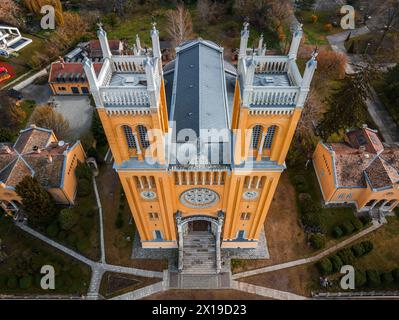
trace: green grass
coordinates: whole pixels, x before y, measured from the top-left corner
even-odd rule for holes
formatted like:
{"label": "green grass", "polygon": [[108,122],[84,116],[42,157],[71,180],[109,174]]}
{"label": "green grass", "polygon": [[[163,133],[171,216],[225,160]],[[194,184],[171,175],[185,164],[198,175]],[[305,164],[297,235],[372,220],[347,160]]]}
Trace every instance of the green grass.
{"label": "green grass", "polygon": [[[2,241],[1,250],[6,253],[6,258],[0,265],[0,294],[16,294],[20,295],[33,294],[86,294],[90,280],[90,268],[63,254],[59,251],[49,246],[43,242],[32,237],[21,230],[14,225],[8,217],[0,216],[0,238]],[[41,276],[40,270],[43,265],[50,265],[54,266],[56,272],[55,279],[55,290],[42,290],[39,285]],[[10,277],[17,277],[18,281],[21,277],[28,275],[32,276],[34,280],[31,286],[27,289],[15,288],[8,288],[7,282]]]}
{"label": "green grass", "polygon": [[76,225],[70,230],[66,231],[59,229],[55,237],[56,240],[86,256],[91,259],[96,261],[99,260],[100,256],[99,242],[98,211],[94,190],[91,190],[91,195],[84,197],[77,197],[75,201],[74,211],[79,215],[79,219]]}
{"label": "green grass", "polygon": [[[297,197],[299,193],[309,193],[314,203],[322,203],[323,199],[322,195],[317,178],[312,165],[309,165],[307,169],[304,168],[304,166],[288,167],[288,173],[290,177],[291,181],[293,181],[295,176],[302,175],[306,178],[306,184],[303,189],[296,188],[297,192]],[[344,222],[350,220],[354,220],[354,210],[350,207],[343,207],[329,208],[321,208],[321,216],[322,224],[327,233],[327,237],[331,240],[333,239],[332,235],[332,231],[335,226],[340,225]],[[300,209],[297,210],[300,212]]]}
{"label": "green grass", "polygon": [[[298,11],[298,17],[303,24],[303,29],[306,35],[307,40],[307,44],[313,45],[317,45],[321,46],[324,45],[328,45],[328,41],[326,38],[326,36],[342,31],[338,28],[334,28],[330,31],[325,28],[326,23],[331,23],[327,12],[317,12],[315,13],[312,11]],[[317,23],[312,22],[311,18],[314,13],[318,17]]]}
{"label": "green grass", "polygon": [[391,116],[395,123],[399,126],[399,109],[396,103],[390,99],[384,94],[385,90],[384,90],[387,84],[383,77],[379,78],[381,79],[376,80],[373,82],[373,86],[378,96]]}

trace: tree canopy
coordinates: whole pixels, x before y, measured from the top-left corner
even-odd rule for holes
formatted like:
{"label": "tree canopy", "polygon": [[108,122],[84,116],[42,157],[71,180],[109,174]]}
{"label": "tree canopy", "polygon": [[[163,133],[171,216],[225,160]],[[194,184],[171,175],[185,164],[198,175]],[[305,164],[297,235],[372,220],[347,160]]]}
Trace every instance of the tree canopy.
{"label": "tree canopy", "polygon": [[51,196],[43,187],[36,178],[29,176],[25,176],[21,181],[16,187],[16,192],[22,199],[23,206],[25,210],[28,215],[28,222],[33,226],[40,227],[44,227],[53,221],[56,214],[57,214],[57,210],[54,199]]}

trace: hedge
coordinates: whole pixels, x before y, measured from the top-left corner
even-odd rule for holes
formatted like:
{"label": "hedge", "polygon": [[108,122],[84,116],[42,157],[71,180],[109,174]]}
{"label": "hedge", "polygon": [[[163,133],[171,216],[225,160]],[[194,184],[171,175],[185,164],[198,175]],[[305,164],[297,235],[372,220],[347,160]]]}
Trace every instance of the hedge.
{"label": "hedge", "polygon": [[83,179],[79,179],[78,184],[78,196],[83,197],[90,195],[91,191],[91,184],[89,180],[85,179],[81,178]]}
{"label": "hedge", "polygon": [[352,265],[355,259],[355,257],[352,252],[350,248],[344,248],[344,249],[339,250],[337,254],[340,258],[344,264],[345,265]]}
{"label": "hedge", "polygon": [[18,280],[16,276],[10,276],[7,281],[7,287],[10,289],[16,289],[18,285]]}
{"label": "hedge", "polygon": [[343,263],[341,259],[338,255],[334,255],[329,258],[329,259],[332,264],[334,273],[335,272],[339,272],[340,271],[342,266],[343,266]]}
{"label": "hedge", "polygon": [[399,284],[399,268],[397,268],[393,270],[392,273],[393,276],[395,280],[395,282]]}
{"label": "hedge", "polygon": [[319,233],[314,233],[310,235],[309,239],[310,245],[311,243],[312,248],[316,249],[316,250],[324,248],[326,243],[326,240],[324,235]]}
{"label": "hedge", "polygon": [[57,223],[53,223],[47,227],[46,231],[48,235],[48,236],[53,238],[57,236],[59,232],[59,228]]}
{"label": "hedge", "polygon": [[356,218],[352,220],[352,225],[353,225],[355,230],[358,231],[362,229],[363,228],[363,224],[360,219]]}
{"label": "hedge", "polygon": [[387,272],[382,273],[381,278],[382,282],[387,285],[389,285],[393,283],[394,282],[394,278],[393,277],[392,272],[389,271]]}
{"label": "hedge", "polygon": [[332,233],[334,237],[335,238],[337,239],[342,237],[343,236],[343,232],[341,228],[339,226],[335,226]]}
{"label": "hedge", "polygon": [[371,288],[375,287],[379,287],[381,284],[381,280],[378,271],[374,270],[368,270],[366,271],[367,281],[367,286]]}
{"label": "hedge", "polygon": [[79,219],[79,216],[74,209],[70,208],[66,209],[62,209],[60,213],[58,219],[60,226],[63,230],[69,230],[76,225]]}
{"label": "hedge", "polygon": [[374,246],[372,242],[373,241],[368,240],[366,241],[361,242],[362,247],[363,245],[364,250],[364,254],[368,254],[369,253],[373,250]]}
{"label": "hedge", "polygon": [[355,273],[355,286],[356,288],[363,287],[367,282],[367,277],[365,272],[360,270],[356,270]]}
{"label": "hedge", "polygon": [[317,262],[317,267],[322,275],[329,275],[333,273],[333,267],[331,262],[328,258],[324,258]]}
{"label": "hedge", "polygon": [[353,233],[355,229],[355,228],[351,222],[349,221],[345,221],[342,225],[341,227],[343,232],[345,235],[349,235]]}
{"label": "hedge", "polygon": [[360,217],[360,221],[362,222],[363,226],[369,225],[371,223],[372,219],[369,215],[365,215]]}
{"label": "hedge", "polygon": [[33,281],[33,277],[29,275],[27,276],[22,277],[19,281],[19,287],[22,289],[27,289],[31,287]]}
{"label": "hedge", "polygon": [[364,246],[360,243],[358,244],[356,244],[351,247],[351,249],[355,257],[360,257],[364,255],[365,253]]}

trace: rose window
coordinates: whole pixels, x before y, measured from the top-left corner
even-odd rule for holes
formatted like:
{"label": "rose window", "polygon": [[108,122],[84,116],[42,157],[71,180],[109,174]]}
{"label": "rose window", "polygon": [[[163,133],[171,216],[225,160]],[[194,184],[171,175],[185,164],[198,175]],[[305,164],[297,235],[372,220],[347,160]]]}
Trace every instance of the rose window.
{"label": "rose window", "polygon": [[211,207],[219,201],[219,195],[215,191],[205,188],[196,188],[185,191],[181,194],[180,199],[181,203],[188,207],[193,208],[204,208]]}

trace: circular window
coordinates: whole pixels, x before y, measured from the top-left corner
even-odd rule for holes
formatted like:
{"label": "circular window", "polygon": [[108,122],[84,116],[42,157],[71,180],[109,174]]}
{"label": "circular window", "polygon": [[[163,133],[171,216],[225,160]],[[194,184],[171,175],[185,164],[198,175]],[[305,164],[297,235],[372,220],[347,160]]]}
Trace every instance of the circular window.
{"label": "circular window", "polygon": [[180,197],[180,202],[186,206],[192,208],[207,208],[212,206],[219,201],[219,195],[215,191],[205,188],[193,188],[195,189],[190,189],[182,193]]}
{"label": "circular window", "polygon": [[243,198],[246,200],[253,200],[257,198],[259,194],[257,191],[246,191],[245,193],[244,191]]}
{"label": "circular window", "polygon": [[156,198],[156,193],[152,191],[143,191],[142,193],[141,191],[141,196],[143,199],[152,200]]}

